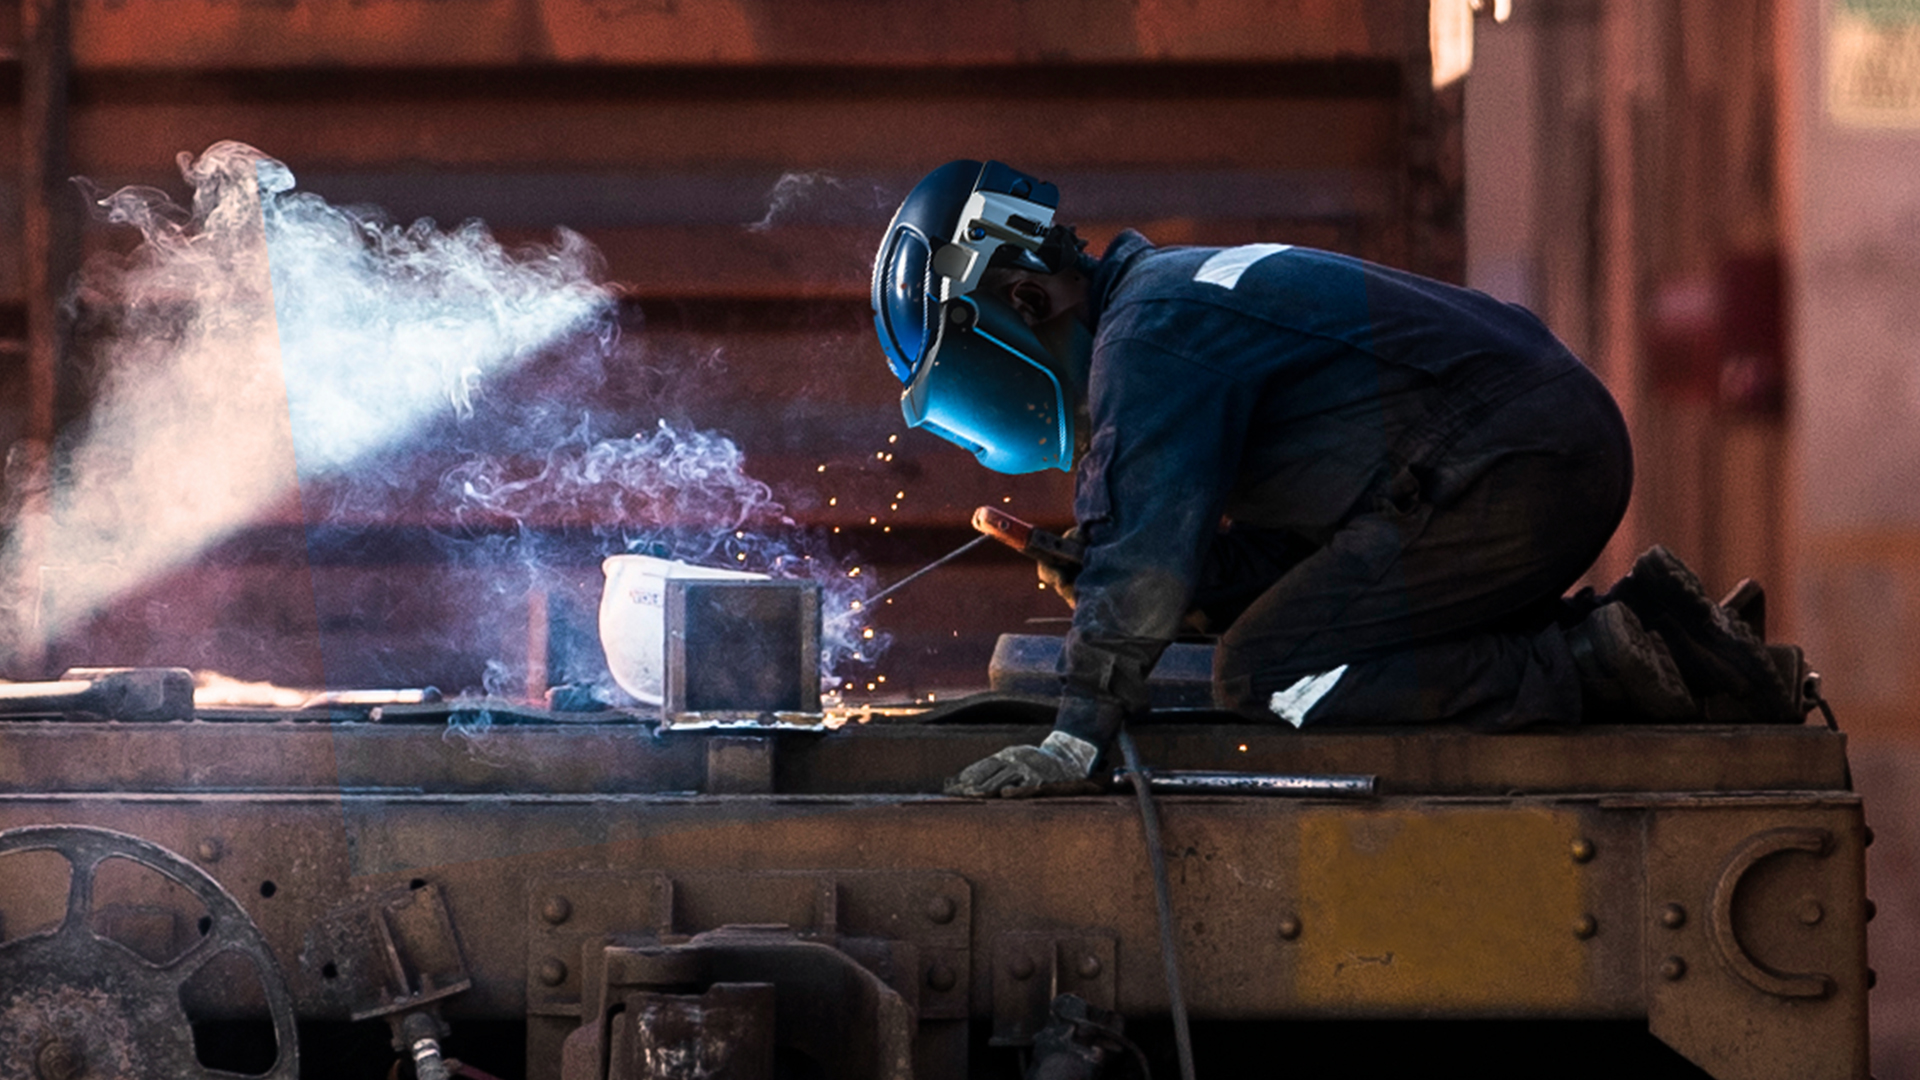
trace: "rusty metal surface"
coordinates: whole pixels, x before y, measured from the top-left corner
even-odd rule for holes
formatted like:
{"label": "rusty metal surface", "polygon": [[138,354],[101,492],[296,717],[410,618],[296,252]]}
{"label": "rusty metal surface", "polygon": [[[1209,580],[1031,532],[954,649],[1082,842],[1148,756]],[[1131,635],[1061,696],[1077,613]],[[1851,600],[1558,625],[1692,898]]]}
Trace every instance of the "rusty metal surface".
{"label": "rusty metal surface", "polygon": [[[358,1015],[343,976],[394,961],[415,997],[455,941],[469,987],[434,997],[449,1018],[526,1025],[531,1078],[557,1078],[565,1048],[606,1000],[608,949],[674,948],[731,926],[834,953],[818,963],[857,967],[899,1002],[926,1071],[964,1057],[964,1018],[989,1025],[1000,1044],[1023,1046],[1044,1023],[1051,994],[1066,990],[1134,1017],[1165,1013],[1151,885],[1135,811],[1125,795],[976,802],[870,789],[932,783],[979,753],[1041,729],[990,724],[871,724],[828,734],[785,732],[763,738],[660,731],[648,724],[507,724],[474,736],[436,724],[0,724],[0,828],[59,821],[118,828],[191,858],[236,897],[287,969],[294,1009],[305,1019]],[[1260,727],[1159,724],[1138,732],[1148,758],[1174,766],[1378,772],[1382,797],[1369,801],[1171,795],[1161,801],[1188,998],[1200,1021],[1384,1018],[1646,1018],[1657,1035],[1723,1080],[1856,1075],[1866,1059],[1861,804],[1844,786],[1844,740],[1819,729],[1622,729],[1496,737],[1440,730],[1311,735]],[[325,933],[424,894],[445,917],[393,932],[396,947],[348,963],[345,946],[379,936]],[[90,752],[93,790],[54,790],[87,772],[63,754]]]}
{"label": "rusty metal surface", "polygon": [[[709,769],[740,783],[759,783],[761,749],[772,752],[772,791],[799,794],[906,794],[938,791],[942,779],[1012,741],[1037,741],[1047,728],[1036,724],[854,724],[833,733],[784,732],[737,760],[702,733],[664,731],[649,723],[541,723],[547,713],[503,704],[492,711],[432,705],[387,709],[385,723],[207,722],[147,724],[9,722],[0,731],[0,792],[372,791],[526,795],[572,793],[652,793],[708,791]],[[1144,759],[1163,769],[1230,769],[1264,773],[1375,774],[1383,794],[1481,795],[1632,792],[1826,791],[1846,788],[1845,737],[1816,727],[1607,728],[1533,732],[1493,737],[1458,730],[1386,729],[1334,734],[1300,733],[1274,726],[1162,722],[1136,732]]]}
{"label": "rusty metal surface", "polygon": [[1864,825],[1855,807],[1760,803],[1727,806],[1700,799],[1659,806],[1646,819],[1647,935],[1644,962],[1649,974],[1646,1010],[1652,1032],[1716,1077],[1865,1078],[1868,1069],[1867,1004],[1870,986],[1865,952]]}
{"label": "rusty metal surface", "polygon": [[[613,6],[564,0],[527,3],[481,0],[464,16],[468,30],[450,37],[444,12],[427,3],[399,3],[370,11],[345,0],[305,0],[269,9],[233,8],[209,1],[169,6],[77,4],[74,45],[80,64],[143,68],[238,66],[376,67],[415,64],[450,66],[527,63],[688,65],[992,63],[1046,56],[1064,63],[1072,60],[1257,57],[1276,61],[1311,57],[1398,56],[1426,46],[1422,19],[1408,18],[1405,5],[1387,0],[1295,2],[1284,20],[1245,0],[1175,15],[1152,7],[1116,9],[1097,0],[1078,0],[1041,11],[1011,0],[972,4],[941,0],[911,10],[879,8],[851,21],[831,3],[724,0],[684,8],[674,5]],[[194,34],[177,33],[183,23],[197,28]]]}

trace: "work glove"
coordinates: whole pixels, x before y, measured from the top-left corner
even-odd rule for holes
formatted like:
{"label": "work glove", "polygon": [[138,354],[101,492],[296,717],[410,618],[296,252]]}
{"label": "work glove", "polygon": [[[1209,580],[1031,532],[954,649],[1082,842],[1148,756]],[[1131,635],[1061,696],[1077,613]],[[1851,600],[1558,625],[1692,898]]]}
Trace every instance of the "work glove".
{"label": "work glove", "polygon": [[[1038,577],[1042,585],[1058,593],[1071,609],[1076,606],[1074,583],[1082,566],[1077,563],[1062,565],[1042,559],[1036,561]],[[1076,538],[1079,530],[1077,526],[1067,530],[1062,539],[1070,540]]]}
{"label": "work glove", "polygon": [[1099,747],[1090,742],[1055,730],[1039,746],[1023,745],[1009,746],[971,765],[946,782],[943,792],[949,796],[972,797],[1025,797],[1039,795],[1092,793],[1098,789],[1088,778],[1099,753]]}

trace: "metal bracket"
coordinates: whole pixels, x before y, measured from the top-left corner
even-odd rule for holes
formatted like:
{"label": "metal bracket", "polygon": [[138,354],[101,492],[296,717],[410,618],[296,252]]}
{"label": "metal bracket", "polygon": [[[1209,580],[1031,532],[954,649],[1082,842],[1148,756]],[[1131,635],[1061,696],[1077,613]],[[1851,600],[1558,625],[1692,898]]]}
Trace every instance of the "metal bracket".
{"label": "metal bracket", "polygon": [[530,883],[528,897],[527,1001],[530,1015],[579,1016],[599,956],[609,943],[681,943],[691,936],[730,927],[752,927],[834,946],[886,981],[924,1019],[966,1019],[970,1000],[971,887],[963,876],[945,871],[823,871],[681,872],[641,871],[560,875]]}
{"label": "metal bracket", "polygon": [[1047,1021],[1052,1000],[1061,993],[1073,993],[1099,1008],[1114,1009],[1116,994],[1116,937],[1108,931],[1011,931],[995,936],[993,950],[993,1003],[994,1025],[990,1043],[995,1046],[1028,1046]]}
{"label": "metal bracket", "polygon": [[343,1002],[352,1019],[359,1020],[415,1009],[466,990],[472,985],[445,901],[437,885],[426,883],[384,891],[327,913],[310,930],[300,959],[303,969]]}
{"label": "metal bracket", "polygon": [[1834,978],[1824,973],[1776,972],[1753,957],[1739,940],[1734,928],[1733,905],[1743,879],[1761,861],[1784,852],[1803,851],[1824,858],[1833,847],[1833,836],[1827,829],[1786,827],[1769,830],[1750,837],[1729,859],[1714,888],[1710,910],[1712,939],[1722,961],[1730,971],[1760,991],[1784,998],[1824,998],[1835,990]]}

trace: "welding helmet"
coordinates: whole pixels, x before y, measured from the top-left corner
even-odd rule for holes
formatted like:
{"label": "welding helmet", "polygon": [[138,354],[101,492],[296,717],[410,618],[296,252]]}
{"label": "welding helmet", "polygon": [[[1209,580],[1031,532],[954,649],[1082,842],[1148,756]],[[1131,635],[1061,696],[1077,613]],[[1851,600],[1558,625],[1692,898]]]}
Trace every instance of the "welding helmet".
{"label": "welding helmet", "polygon": [[1054,224],[1057,188],[998,162],[949,162],[928,175],[907,195],[889,226],[874,262],[871,299],[877,334],[894,373],[904,385],[902,407],[908,426],[923,428],[973,453],[985,467],[1008,474],[1072,468],[1082,359],[1076,356],[1090,340],[1082,334],[1071,349],[1049,349],[1007,301],[977,289],[989,265],[1055,273],[1080,257],[1071,230]]}

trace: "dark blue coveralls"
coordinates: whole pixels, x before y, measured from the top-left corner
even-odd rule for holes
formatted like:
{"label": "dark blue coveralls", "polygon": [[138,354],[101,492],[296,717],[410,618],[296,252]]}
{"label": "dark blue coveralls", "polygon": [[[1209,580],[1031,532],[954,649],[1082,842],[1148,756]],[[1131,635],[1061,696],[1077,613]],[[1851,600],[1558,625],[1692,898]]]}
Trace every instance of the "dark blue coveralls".
{"label": "dark blue coveralls", "polygon": [[1479,293],[1336,254],[1282,245],[1160,249],[1129,231],[1113,241],[1092,277],[1089,300],[1095,335],[1090,384],[1091,443],[1077,471],[1075,515],[1087,548],[1072,627],[1059,666],[1066,686],[1056,728],[1104,746],[1125,717],[1146,710],[1146,676],[1189,612],[1199,609],[1219,635],[1213,683],[1217,705],[1272,719],[1272,696],[1344,666],[1296,724],[1465,722],[1495,728],[1580,719],[1581,694],[1562,628],[1571,620],[1559,597],[1596,558],[1623,516],[1631,485],[1631,450],[1621,415],[1602,383],[1530,312]]}

